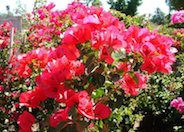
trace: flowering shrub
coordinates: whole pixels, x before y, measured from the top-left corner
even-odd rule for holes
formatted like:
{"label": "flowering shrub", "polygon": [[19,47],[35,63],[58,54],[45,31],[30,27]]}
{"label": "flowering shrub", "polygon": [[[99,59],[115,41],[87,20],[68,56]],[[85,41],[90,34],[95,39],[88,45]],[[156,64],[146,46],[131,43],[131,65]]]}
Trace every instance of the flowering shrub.
{"label": "flowering shrub", "polygon": [[[176,11],[171,17],[171,23],[174,24],[183,24],[184,22],[184,10],[179,10],[181,11]],[[178,40],[176,44],[179,44],[181,46],[181,50],[180,52],[182,53],[183,48],[184,44],[183,46],[184,39],[183,38],[184,34],[184,30],[183,25],[181,28],[175,29],[174,30],[174,35],[178,37],[176,38],[179,38],[179,42]],[[183,105],[183,101],[181,97],[176,98],[178,99],[173,99],[170,104],[172,108],[173,107],[175,108],[181,113],[183,113],[183,107],[182,109]],[[180,54],[180,56],[184,55],[182,54]]]}
{"label": "flowering shrub", "polygon": [[184,10],[179,10],[181,11],[177,11],[172,14],[171,19],[171,23],[173,24],[184,23]]}
{"label": "flowering shrub", "polygon": [[[102,8],[88,7],[78,3],[71,3],[66,10],[60,11],[52,11],[55,5],[52,3],[47,6],[42,7],[32,16],[30,16],[31,25],[28,30],[26,43],[21,48],[18,52],[14,54],[8,62],[8,67],[0,67],[7,73],[0,78],[2,87],[1,94],[2,100],[1,104],[6,104],[5,107],[1,107],[2,111],[2,115],[6,113],[10,116],[1,118],[2,122],[14,126],[19,125],[19,131],[32,131],[31,126],[36,123],[39,124],[39,130],[64,130],[70,127],[79,131],[89,128],[94,129],[93,125],[111,116],[114,107],[110,108],[108,103],[114,96],[117,93],[135,96],[139,94],[139,91],[147,87],[146,83],[149,75],[156,72],[165,73],[172,73],[171,65],[175,62],[175,57],[171,50],[174,41],[170,38],[156,32],[152,32],[145,28],[141,28],[133,25],[126,29],[123,23],[109,13],[104,11]],[[107,129],[105,125],[100,128]],[[7,129],[5,125],[4,129]]]}
{"label": "flowering shrub", "polygon": [[184,65],[183,56],[183,52],[184,46],[183,48],[184,41],[183,32],[183,28],[173,28],[172,26],[168,25],[161,25],[158,29],[158,33],[166,34],[174,39],[174,44],[173,46],[177,49],[172,49],[173,52],[177,52],[176,55],[176,61],[173,66],[172,65],[173,70],[172,74],[163,75],[158,73],[154,74],[150,76],[147,84],[149,88],[148,88],[146,93],[142,93],[138,96],[136,98],[138,107],[134,112],[136,113],[141,111],[141,112],[144,116],[144,117],[139,128],[140,132],[141,130],[148,131],[161,131],[159,130],[166,131],[174,131],[184,130],[182,125],[184,121],[182,116],[183,115],[173,108],[170,107],[170,102],[174,99],[178,97],[183,97],[183,85],[184,87],[183,79],[184,73],[183,75]]}
{"label": "flowering shrub", "polygon": [[[184,43],[183,30],[182,25],[178,26],[170,25],[165,25],[160,25],[158,28],[158,32],[162,34],[166,34],[174,39],[174,47],[176,48],[170,49],[174,52],[178,52],[176,54],[176,61],[172,67],[174,71],[170,74],[165,74],[155,73],[150,75],[147,82],[147,87],[146,92],[141,92],[134,98],[125,98],[124,97],[122,101],[122,96],[116,96],[117,101],[119,105],[116,105],[116,107],[111,118],[110,126],[112,132],[116,128],[121,131],[129,131],[133,130],[144,131],[184,131],[183,122],[184,124],[183,115],[173,108],[170,107],[170,102],[174,99],[178,97],[184,97],[183,85],[184,86],[183,80],[184,74],[184,53],[183,55]],[[147,27],[151,30],[155,29],[155,26],[140,17],[132,18],[130,19],[124,15],[116,11],[112,11],[113,15],[117,16],[121,20],[124,22],[127,27],[131,26],[133,24],[137,25],[141,27]]]}

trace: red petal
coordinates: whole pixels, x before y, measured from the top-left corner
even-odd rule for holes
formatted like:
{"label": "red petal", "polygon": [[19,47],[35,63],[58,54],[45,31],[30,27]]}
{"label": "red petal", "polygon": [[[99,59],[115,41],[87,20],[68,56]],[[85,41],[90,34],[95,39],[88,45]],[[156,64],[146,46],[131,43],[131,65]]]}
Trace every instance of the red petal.
{"label": "red petal", "polygon": [[111,113],[111,111],[109,107],[103,104],[97,104],[94,111],[96,119],[104,119],[109,117]]}

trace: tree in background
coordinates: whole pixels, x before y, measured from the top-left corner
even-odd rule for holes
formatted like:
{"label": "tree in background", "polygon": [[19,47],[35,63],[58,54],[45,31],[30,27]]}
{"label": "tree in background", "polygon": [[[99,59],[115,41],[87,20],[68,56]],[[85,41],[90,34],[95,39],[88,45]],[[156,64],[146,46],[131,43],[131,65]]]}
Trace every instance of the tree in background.
{"label": "tree in background", "polygon": [[76,2],[80,2],[88,6],[91,5],[95,6],[100,7],[102,6],[102,2],[99,0],[75,0]]}
{"label": "tree in background", "polygon": [[93,0],[92,3],[93,6],[100,7],[102,6],[102,2],[99,0]]}
{"label": "tree in background", "polygon": [[15,12],[15,15],[20,16],[21,16],[25,15],[26,11],[26,6],[23,4],[22,4],[20,0],[17,0],[16,3],[16,8],[14,12]]}
{"label": "tree in background", "polygon": [[166,0],[166,2],[169,6],[171,11],[172,10],[180,10],[184,9],[184,0]]}
{"label": "tree in background", "polygon": [[159,25],[167,23],[166,22],[166,17],[164,13],[160,8],[156,8],[155,13],[151,19],[152,22],[158,24]]}
{"label": "tree in background", "polygon": [[46,4],[47,0],[35,0],[34,3],[33,10],[34,12],[39,8]]}
{"label": "tree in background", "polygon": [[121,13],[125,13],[127,15],[134,16],[136,15],[138,6],[140,6],[142,4],[142,0],[109,0],[108,3],[109,4],[111,5],[111,9],[114,9],[120,11]]}

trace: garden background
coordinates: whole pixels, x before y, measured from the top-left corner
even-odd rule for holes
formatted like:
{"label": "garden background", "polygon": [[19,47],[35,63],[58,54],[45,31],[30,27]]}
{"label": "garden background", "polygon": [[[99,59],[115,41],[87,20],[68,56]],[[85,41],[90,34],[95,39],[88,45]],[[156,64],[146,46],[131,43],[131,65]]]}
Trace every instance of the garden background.
{"label": "garden background", "polygon": [[[161,8],[156,9],[154,14],[150,15],[138,15],[137,10],[143,1],[139,0],[108,0],[110,11],[103,10],[103,2],[99,0],[76,0],[68,5],[66,9],[62,10],[54,10],[54,3],[49,4],[43,0],[36,0],[32,9],[32,13],[26,13],[25,7],[18,0],[16,9],[12,11],[10,6],[6,5],[7,13],[0,13],[0,18],[3,22],[0,26],[0,128],[3,132],[10,131],[20,131],[24,132],[35,131],[100,131],[125,132],[129,131],[148,132],[163,132],[184,131],[184,103],[182,98],[184,97],[184,32],[184,3],[180,0],[165,0],[168,7],[168,14],[164,13]],[[18,18],[13,22],[8,22],[9,18]]]}

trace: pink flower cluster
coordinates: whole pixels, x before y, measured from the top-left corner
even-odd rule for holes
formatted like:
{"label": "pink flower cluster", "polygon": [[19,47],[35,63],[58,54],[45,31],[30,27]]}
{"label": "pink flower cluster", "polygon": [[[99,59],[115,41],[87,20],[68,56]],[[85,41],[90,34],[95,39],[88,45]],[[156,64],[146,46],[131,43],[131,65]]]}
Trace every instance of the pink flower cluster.
{"label": "pink flower cluster", "polygon": [[141,66],[141,70],[146,71],[150,74],[155,72],[168,73],[172,72],[172,70],[171,66],[175,61],[175,57],[173,53],[172,53],[170,49],[174,42],[173,39],[170,38],[163,35],[158,34],[155,30],[155,32],[150,32],[148,29],[136,27],[137,26],[132,26],[128,28],[124,35],[124,39],[127,44],[127,45],[125,48],[127,52],[128,53],[132,52],[141,56],[143,60],[143,64]]}
{"label": "pink flower cluster", "polygon": [[16,57],[17,58],[12,58],[11,62],[13,69],[12,67],[12,72],[18,74],[20,78],[23,77],[21,78],[26,78],[30,77],[33,71],[31,70],[33,69],[40,68],[44,68],[46,65],[48,61],[49,57],[48,54],[49,56],[49,51],[48,51],[44,48],[37,48],[39,49],[29,51],[27,54],[21,54]]}
{"label": "pink flower cluster", "polygon": [[171,23],[173,24],[184,23],[184,10],[179,10],[181,11],[177,11],[172,14],[171,19]]}
{"label": "pink flower cluster", "polygon": [[175,108],[180,112],[178,113],[183,113],[184,111],[184,102],[182,98],[183,97],[179,97],[177,98],[172,100],[170,104],[170,106]]}
{"label": "pink flower cluster", "polygon": [[8,44],[10,40],[10,32],[12,27],[12,23],[10,22],[6,22],[0,25],[0,49],[2,49],[8,46]]}

